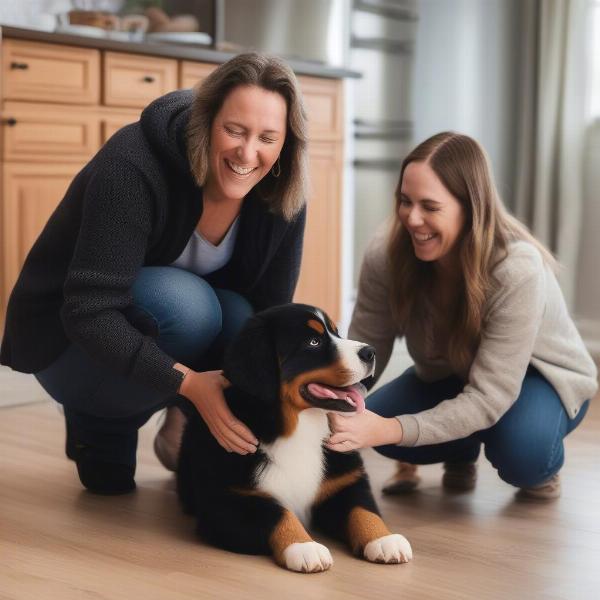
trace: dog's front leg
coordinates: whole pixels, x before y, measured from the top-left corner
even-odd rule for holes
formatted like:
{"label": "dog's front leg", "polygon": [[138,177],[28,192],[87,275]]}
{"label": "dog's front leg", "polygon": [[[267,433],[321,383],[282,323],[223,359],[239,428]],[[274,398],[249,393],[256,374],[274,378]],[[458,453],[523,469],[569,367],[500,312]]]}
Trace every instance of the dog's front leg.
{"label": "dog's front leg", "polygon": [[313,509],[313,521],[316,526],[327,534],[347,542],[354,553],[372,562],[387,563],[405,563],[412,559],[412,550],[409,542],[403,535],[391,533],[380,516],[368,482],[368,478],[363,469],[359,468],[334,478],[329,478],[322,487],[318,504]]}
{"label": "dog's front leg", "polygon": [[348,538],[355,554],[361,555],[371,562],[384,563],[405,563],[412,559],[412,549],[407,539],[403,535],[391,533],[379,515],[357,505],[349,511],[347,524]]}
{"label": "dog's front leg", "polygon": [[314,541],[306,531],[299,519],[290,510],[284,510],[281,518],[270,536],[269,542],[276,562],[282,566],[293,571],[311,573],[324,571],[330,568],[333,562],[330,552],[326,547]]}

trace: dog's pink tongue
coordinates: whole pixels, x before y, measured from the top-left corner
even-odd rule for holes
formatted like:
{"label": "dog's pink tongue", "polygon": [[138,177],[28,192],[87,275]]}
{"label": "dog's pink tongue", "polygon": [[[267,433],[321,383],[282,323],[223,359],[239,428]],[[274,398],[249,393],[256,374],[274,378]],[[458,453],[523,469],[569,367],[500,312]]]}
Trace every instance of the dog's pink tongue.
{"label": "dog's pink tongue", "polygon": [[320,398],[326,398],[339,399],[342,397],[340,395],[335,393],[334,390],[337,388],[332,388],[319,384],[315,383],[311,383],[308,385],[308,389],[311,394]]}
{"label": "dog's pink tongue", "polygon": [[355,404],[357,413],[364,411],[365,407],[364,395],[366,390],[363,385],[359,383],[343,388],[330,387],[315,383],[309,383],[308,388],[309,392],[315,396],[322,398],[327,398],[345,400],[349,397]]}
{"label": "dog's pink tongue", "polygon": [[350,396],[356,405],[356,412],[359,413],[363,412],[365,409],[365,401],[364,396],[366,392],[366,388],[360,383],[358,383],[345,389],[348,396]]}

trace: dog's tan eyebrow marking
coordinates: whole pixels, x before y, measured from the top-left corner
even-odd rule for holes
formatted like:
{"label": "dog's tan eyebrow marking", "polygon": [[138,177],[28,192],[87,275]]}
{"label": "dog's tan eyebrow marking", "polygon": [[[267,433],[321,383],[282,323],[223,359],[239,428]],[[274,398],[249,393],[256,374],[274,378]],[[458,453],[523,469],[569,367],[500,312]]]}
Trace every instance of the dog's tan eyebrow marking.
{"label": "dog's tan eyebrow marking", "polygon": [[322,335],[325,331],[325,327],[324,326],[321,322],[314,319],[310,319],[307,323],[308,326]]}
{"label": "dog's tan eyebrow marking", "polygon": [[330,330],[331,331],[337,334],[338,333],[337,326],[332,321],[326,313],[325,316],[325,321],[327,325],[327,326]]}

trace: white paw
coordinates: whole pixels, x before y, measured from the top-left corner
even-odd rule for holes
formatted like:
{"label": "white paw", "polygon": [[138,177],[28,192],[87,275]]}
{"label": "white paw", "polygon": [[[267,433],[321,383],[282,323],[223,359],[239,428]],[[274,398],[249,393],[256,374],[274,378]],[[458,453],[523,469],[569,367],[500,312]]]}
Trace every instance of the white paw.
{"label": "white paw", "polygon": [[391,534],[372,541],[367,544],[364,549],[364,557],[371,562],[391,564],[396,563],[405,563],[412,559],[412,549],[407,539],[403,536],[399,534]]}
{"label": "white paw", "polygon": [[311,573],[324,571],[330,568],[333,562],[329,549],[315,541],[301,543],[293,543],[286,548],[283,553],[284,563],[287,568],[293,571]]}

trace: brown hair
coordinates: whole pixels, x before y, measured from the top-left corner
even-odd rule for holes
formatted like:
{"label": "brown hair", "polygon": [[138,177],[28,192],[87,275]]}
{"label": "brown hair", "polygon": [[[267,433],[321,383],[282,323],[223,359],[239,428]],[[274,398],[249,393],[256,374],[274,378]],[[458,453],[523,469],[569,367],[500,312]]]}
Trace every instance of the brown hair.
{"label": "brown hair", "polygon": [[427,162],[445,187],[462,205],[465,216],[464,229],[458,241],[462,281],[459,287],[453,314],[447,316],[450,327],[447,350],[448,359],[456,373],[466,375],[479,342],[485,299],[492,285],[492,269],[506,257],[507,244],[514,240],[525,240],[536,246],[547,263],[554,267],[554,259],[547,249],[529,233],[526,227],[509,214],[503,204],[496,189],[488,158],[482,147],[473,138],[452,132],[444,132],[435,135],[418,145],[403,161],[396,193],[396,210],[390,233],[388,252],[391,280],[391,306],[394,317],[400,324],[405,324],[409,318],[417,316],[422,309],[422,295],[432,288],[435,278],[434,264],[421,261],[416,257],[410,236],[404,229],[398,217],[398,206],[404,172],[408,164],[415,162]]}
{"label": "brown hair", "polygon": [[212,123],[228,94],[237,86],[257,86],[269,91],[277,92],[285,99],[287,107],[286,137],[279,157],[281,177],[274,177],[271,172],[254,187],[275,213],[282,214],[286,220],[292,219],[300,210],[306,201],[308,186],[307,147],[307,126],[306,115],[297,79],[289,66],[279,58],[257,53],[248,53],[238,55],[220,66],[197,86],[187,129],[188,157],[197,185],[204,186],[208,172],[210,140]]}

